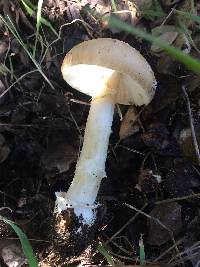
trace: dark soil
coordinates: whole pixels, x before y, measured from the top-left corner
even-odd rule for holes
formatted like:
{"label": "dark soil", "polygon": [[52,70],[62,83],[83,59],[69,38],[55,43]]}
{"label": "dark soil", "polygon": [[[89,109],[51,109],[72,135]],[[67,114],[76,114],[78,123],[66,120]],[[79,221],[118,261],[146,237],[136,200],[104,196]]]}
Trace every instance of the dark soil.
{"label": "dark soil", "polygon": [[[171,266],[198,266],[200,260],[199,239],[200,206],[199,202],[200,190],[199,162],[194,149],[191,133],[186,141],[181,139],[181,133],[190,127],[187,105],[182,86],[186,87],[191,105],[197,139],[199,140],[199,114],[200,109],[199,96],[199,78],[162,51],[156,54],[149,43],[125,33],[109,27],[82,9],[85,4],[104,13],[111,9],[109,2],[103,1],[72,2],[64,0],[44,0],[42,16],[52,24],[56,32],[61,34],[58,39],[48,26],[42,25],[36,49],[35,59],[39,64],[44,75],[40,73],[34,63],[2,20],[0,23],[0,171],[1,175],[0,186],[0,195],[1,215],[15,221],[27,235],[40,262],[40,266],[66,266],[80,263],[104,266],[107,264],[106,258],[98,252],[97,247],[102,244],[118,265],[139,263],[138,258],[140,253],[139,240],[144,242],[147,264],[167,264]],[[96,37],[110,37],[125,41],[140,51],[152,66],[158,83],[156,94],[151,104],[144,108],[135,108],[135,113],[140,114],[136,120],[130,118],[130,130],[125,138],[120,139],[119,133],[122,123],[116,108],[106,167],[107,178],[103,180],[97,200],[102,204],[94,229],[87,229],[83,239],[76,235],[65,225],[60,236],[55,236],[54,230],[66,215],[65,213],[55,220],[53,212],[56,191],[66,191],[72,181],[77,158],[81,147],[85,124],[89,108],[89,97],[77,92],[63,81],[60,68],[64,55],[76,44]],[[20,0],[0,1],[1,16],[9,16],[28,49],[32,50],[35,44],[36,16],[29,16]],[[163,22],[164,18],[140,16],[134,23],[149,32]],[[154,1],[159,3],[163,11],[168,15],[172,8],[182,9],[187,1]],[[186,24],[198,49],[200,50],[199,29],[193,22]],[[5,223],[0,222],[0,236],[2,240],[17,237]],[[177,17],[173,14],[166,22],[170,25],[177,25]],[[192,44],[190,54],[199,59],[199,52]],[[120,106],[123,118],[129,107]],[[69,224],[74,229],[80,227],[70,220]],[[181,49],[186,48],[178,42],[172,44]],[[195,2],[195,9],[198,15],[198,3]],[[69,230],[70,239],[64,241]],[[37,1],[31,0],[32,4],[37,6]],[[130,23],[130,17],[122,19]],[[184,11],[191,12],[188,5]],[[72,245],[76,240],[76,248]]]}

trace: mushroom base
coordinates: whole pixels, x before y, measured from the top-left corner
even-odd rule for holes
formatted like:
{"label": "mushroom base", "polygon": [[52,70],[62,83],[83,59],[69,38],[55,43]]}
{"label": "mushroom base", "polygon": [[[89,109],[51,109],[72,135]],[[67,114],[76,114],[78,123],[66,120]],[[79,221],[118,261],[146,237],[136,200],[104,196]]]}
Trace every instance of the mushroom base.
{"label": "mushroom base", "polygon": [[97,220],[91,227],[81,222],[81,218],[77,217],[72,209],[68,209],[54,215],[53,241],[55,250],[59,253],[61,259],[65,259],[69,257],[75,256],[79,256],[86,248],[94,242],[99,223]]}

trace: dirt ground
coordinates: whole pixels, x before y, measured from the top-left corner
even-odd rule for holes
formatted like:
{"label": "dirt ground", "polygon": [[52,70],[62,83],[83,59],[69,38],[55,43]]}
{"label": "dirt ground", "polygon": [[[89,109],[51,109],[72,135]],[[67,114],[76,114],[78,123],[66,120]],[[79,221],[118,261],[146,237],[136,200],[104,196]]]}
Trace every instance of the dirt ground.
{"label": "dirt ground", "polygon": [[[42,7],[42,21],[37,39],[36,26],[36,14],[37,0],[26,1],[14,0],[1,0],[0,5],[0,13],[7,22],[0,20],[0,198],[1,214],[17,223],[28,237],[41,266],[95,265],[104,266],[108,264],[108,258],[112,259],[116,265],[128,265],[140,264],[141,242],[144,242],[146,265],[187,266],[200,266],[200,209],[199,205],[200,187],[198,144],[194,145],[194,135],[200,141],[199,119],[200,115],[200,81],[199,77],[168,55],[161,48],[110,26],[86,11],[84,7],[89,5],[91,9],[100,13],[115,16],[145,31],[161,37],[165,42],[200,60],[200,45],[199,24],[180,16],[174,9],[199,15],[200,7],[198,1],[186,0],[147,0],[115,1],[117,11],[123,11],[115,13],[111,2],[106,0],[84,0],[80,1],[58,0],[44,0]],[[54,227],[53,212],[56,191],[66,191],[72,181],[77,160],[83,139],[84,130],[89,108],[90,98],[71,88],[62,78],[60,67],[65,54],[75,45],[83,41],[100,37],[108,37],[122,40],[139,50],[151,65],[158,83],[156,94],[151,104],[146,107],[131,107],[119,105],[115,112],[106,165],[107,178],[103,179],[97,201],[102,204],[99,214],[99,221],[89,239],[87,248],[81,245],[73,254],[64,257],[57,252],[51,235]],[[0,251],[9,244],[18,244],[16,236],[3,221],[0,225]],[[26,264],[10,265],[5,263],[1,253],[1,266],[27,266]],[[26,4],[33,10],[32,15],[28,14]],[[26,52],[36,50],[32,57]],[[108,254],[101,253],[100,244]],[[10,25],[14,25],[15,31],[11,31]]]}

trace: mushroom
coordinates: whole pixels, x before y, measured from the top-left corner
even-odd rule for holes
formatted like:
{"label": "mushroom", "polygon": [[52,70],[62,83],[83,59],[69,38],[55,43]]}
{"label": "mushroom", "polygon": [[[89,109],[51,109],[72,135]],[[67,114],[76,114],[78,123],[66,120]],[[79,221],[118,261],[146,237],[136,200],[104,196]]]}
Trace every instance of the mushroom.
{"label": "mushroom", "polygon": [[116,103],[127,105],[138,105],[136,106],[146,105],[151,101],[154,95],[156,87],[156,81],[151,67],[139,52],[126,43],[118,40],[107,38],[100,38],[83,42],[71,49],[65,56],[62,66],[62,74],[65,81],[72,87],[92,97],[90,109],[86,125],[83,145],[81,153],[77,163],[74,178],[67,192],[56,192],[56,198],[55,212],[60,213],[68,208],[72,208],[75,214],[83,224],[90,226],[94,223],[96,216],[96,199],[102,178],[106,177],[105,169],[105,165],[109,140],[113,118],[114,108]]}

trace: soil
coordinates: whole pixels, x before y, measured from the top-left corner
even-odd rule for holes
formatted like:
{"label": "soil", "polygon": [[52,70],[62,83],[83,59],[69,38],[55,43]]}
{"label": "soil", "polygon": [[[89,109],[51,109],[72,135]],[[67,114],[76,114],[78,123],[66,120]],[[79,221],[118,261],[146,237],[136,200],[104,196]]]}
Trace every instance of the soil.
{"label": "soil", "polygon": [[[200,205],[199,201],[200,191],[199,160],[195,152],[190,127],[190,118],[187,99],[182,88],[186,88],[192,112],[194,129],[199,143],[199,118],[200,114],[199,91],[199,77],[175,60],[145,41],[109,26],[104,22],[85,11],[83,7],[89,5],[92,9],[101,13],[111,14],[112,8],[110,2],[99,0],[87,1],[43,0],[42,18],[51,23],[58,36],[47,25],[41,24],[34,60],[27,54],[26,50],[4,22],[0,20],[0,169],[1,176],[0,185],[0,196],[1,214],[17,223],[28,237],[41,266],[63,266],[83,264],[105,266],[108,258],[100,252],[99,246],[102,245],[117,265],[139,264],[142,242],[145,248],[145,259],[147,266],[152,264],[174,266],[198,266],[200,261],[199,238]],[[85,229],[84,238],[75,234],[81,225],[71,216],[68,224],[69,214],[65,212],[57,216],[53,212],[56,191],[67,191],[72,180],[83,137],[85,125],[89,109],[90,98],[76,91],[63,81],[60,68],[64,55],[75,45],[83,41],[99,37],[108,37],[122,40],[139,50],[149,63],[154,71],[158,84],[155,97],[148,107],[131,107],[131,116],[125,116],[130,107],[120,106],[115,112],[106,165],[107,178],[103,179],[97,201],[102,204],[98,216],[98,221],[92,229]],[[33,51],[36,38],[36,11],[30,16],[21,0],[0,1],[0,14],[5,18],[9,16],[27,49]],[[139,14],[134,21],[133,14],[119,18],[149,32],[161,25],[168,14],[169,18],[163,25],[177,26],[177,16],[169,12],[174,8],[190,12],[189,1],[163,1],[146,1],[150,9],[155,8],[156,2],[166,15],[162,17]],[[198,25],[186,22],[194,44],[190,44],[190,54],[198,59],[200,46]],[[16,238],[15,233],[4,223],[0,220],[0,250],[2,246],[1,240]],[[171,44],[182,50],[188,48],[181,38],[181,34],[177,33],[179,40]],[[130,8],[129,1],[117,1],[117,7],[123,9]],[[138,5],[138,9],[142,8],[143,1],[133,1],[134,5]],[[189,129],[188,139],[181,139],[187,129]],[[195,13],[199,12],[199,4],[195,2]],[[32,0],[33,10],[37,2]],[[7,266],[1,257],[2,266]],[[121,114],[125,121],[121,121],[119,109]],[[39,63],[39,72],[35,62]],[[123,132],[123,138],[118,134]]]}

